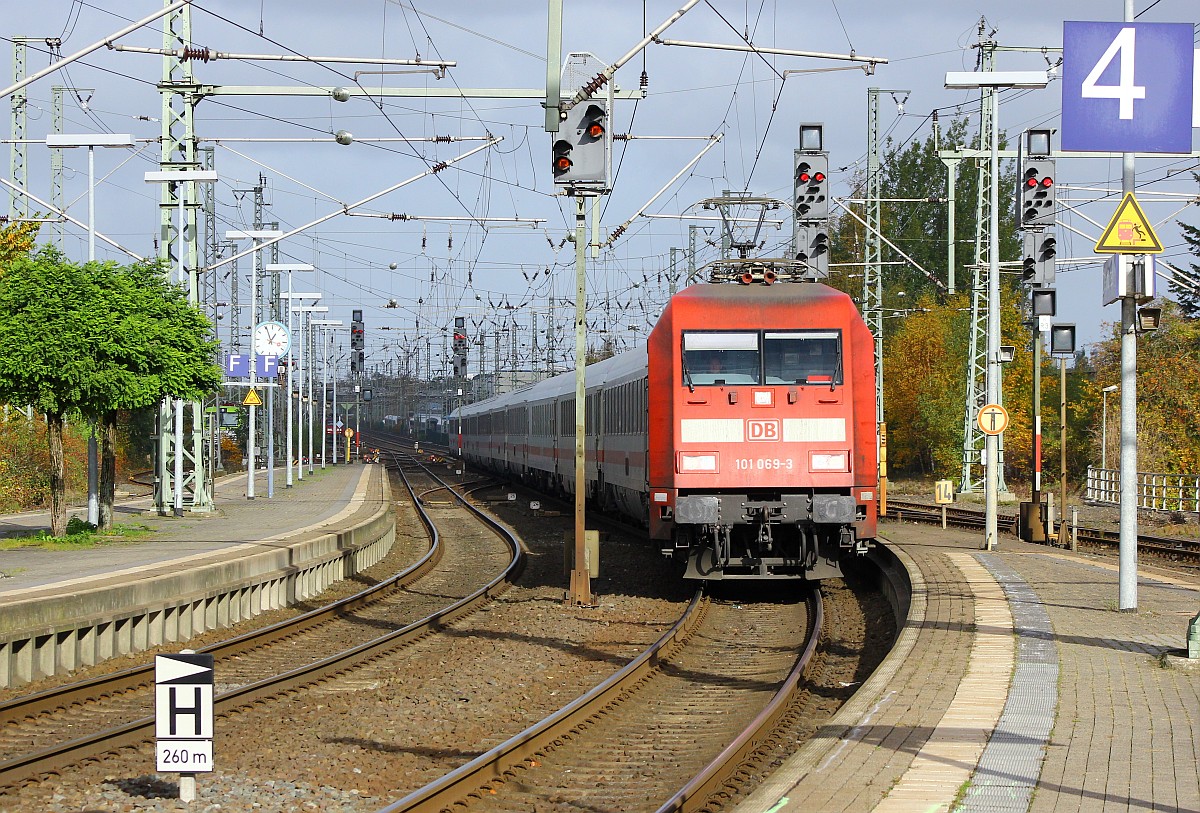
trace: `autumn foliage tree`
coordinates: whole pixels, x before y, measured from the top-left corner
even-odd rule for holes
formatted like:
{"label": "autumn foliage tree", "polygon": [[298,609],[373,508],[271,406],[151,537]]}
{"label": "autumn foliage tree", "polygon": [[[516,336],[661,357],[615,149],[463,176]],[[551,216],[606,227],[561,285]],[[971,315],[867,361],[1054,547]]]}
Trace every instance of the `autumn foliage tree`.
{"label": "autumn foliage tree", "polygon": [[[1138,469],[1144,471],[1183,474],[1200,474],[1200,422],[1196,418],[1200,408],[1200,319],[1186,318],[1177,302],[1163,299],[1155,303],[1163,308],[1161,326],[1157,331],[1139,334],[1137,350],[1137,377]],[[1120,325],[1114,325],[1110,337],[1097,345],[1092,360],[1096,375],[1087,393],[1092,409],[1089,425],[1097,428],[1087,439],[1099,459],[1101,413],[1099,392],[1103,387],[1121,382]],[[1108,405],[1108,433],[1110,467],[1117,456],[1120,421],[1120,398],[1110,398]]]}

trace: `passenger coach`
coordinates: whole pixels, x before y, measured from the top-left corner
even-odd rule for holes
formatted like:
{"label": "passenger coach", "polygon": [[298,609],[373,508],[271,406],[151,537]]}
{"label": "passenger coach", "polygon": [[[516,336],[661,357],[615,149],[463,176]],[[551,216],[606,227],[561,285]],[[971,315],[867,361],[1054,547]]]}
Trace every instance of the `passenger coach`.
{"label": "passenger coach", "polygon": [[[665,554],[687,559],[688,578],[826,578],[840,575],[840,558],[866,552],[877,531],[874,341],[848,295],[819,283],[778,281],[772,271],[740,274],[737,281],[693,285],[671,298],[644,348],[587,366],[586,496],[593,507],[622,513],[644,524]],[[575,374],[569,372],[516,392],[463,407],[463,454],[467,462],[562,495],[574,495]]]}

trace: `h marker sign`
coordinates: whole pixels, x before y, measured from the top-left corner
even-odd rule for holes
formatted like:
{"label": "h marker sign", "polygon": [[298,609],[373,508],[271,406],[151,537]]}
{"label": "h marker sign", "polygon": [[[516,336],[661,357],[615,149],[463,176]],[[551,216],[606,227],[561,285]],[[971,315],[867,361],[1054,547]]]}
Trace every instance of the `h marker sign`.
{"label": "h marker sign", "polygon": [[212,655],[194,654],[172,654],[155,657],[155,697],[156,713],[155,726],[157,765],[156,770],[163,772],[195,773],[213,770],[212,742],[214,730],[213,700],[214,696],[214,668]]}

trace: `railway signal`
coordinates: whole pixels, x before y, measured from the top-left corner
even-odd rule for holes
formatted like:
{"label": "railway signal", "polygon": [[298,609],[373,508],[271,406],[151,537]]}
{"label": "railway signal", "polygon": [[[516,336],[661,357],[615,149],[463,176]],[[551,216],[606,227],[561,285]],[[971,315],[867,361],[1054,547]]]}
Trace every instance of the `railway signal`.
{"label": "railway signal", "polygon": [[452,358],[453,372],[456,377],[464,377],[467,373],[467,361],[469,342],[465,329],[465,317],[456,317],[453,334],[452,349],[453,353]]}
{"label": "railway signal", "polygon": [[794,189],[794,209],[795,217],[800,220],[822,220],[829,217],[829,204],[828,157],[823,154],[815,154],[797,150],[795,154]]}
{"label": "railway signal", "polygon": [[1055,280],[1056,242],[1056,238],[1053,232],[1047,232],[1040,234],[1036,234],[1037,249],[1035,257],[1036,261],[1036,271],[1033,284],[1043,287],[1052,286]]}
{"label": "railway signal", "polygon": [[609,131],[607,103],[603,100],[595,99],[574,106],[567,112],[558,136],[552,146],[552,164],[554,183],[558,185],[580,185],[603,188],[608,188],[608,170],[610,163],[611,135]]}
{"label": "railway signal", "polygon": [[1036,246],[1036,241],[1037,235],[1033,233],[1025,232],[1023,241],[1022,264],[1022,282],[1032,284],[1037,273]]}
{"label": "railway signal", "polygon": [[1053,232],[1026,232],[1024,239],[1024,247],[1022,263],[1022,281],[1038,288],[1053,286],[1055,281],[1056,238]]}
{"label": "railway signal", "polygon": [[798,226],[796,230],[796,260],[803,265],[805,278],[813,280],[827,278],[829,271],[829,239],[825,223],[806,223]]}
{"label": "railway signal", "polygon": [[350,346],[352,351],[361,350],[365,350],[365,326],[363,320],[363,311],[359,309],[354,309],[352,313]]}
{"label": "railway signal", "polygon": [[1055,163],[1053,159],[1042,157],[1032,157],[1024,159],[1018,195],[1019,226],[1023,228],[1034,227],[1055,226],[1056,197],[1055,192]]}

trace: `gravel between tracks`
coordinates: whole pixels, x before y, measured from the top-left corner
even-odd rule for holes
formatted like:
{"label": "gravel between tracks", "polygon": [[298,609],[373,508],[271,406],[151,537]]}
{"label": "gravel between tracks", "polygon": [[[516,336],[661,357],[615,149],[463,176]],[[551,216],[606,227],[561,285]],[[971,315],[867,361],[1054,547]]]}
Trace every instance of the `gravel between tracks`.
{"label": "gravel between tracks", "polygon": [[[71,770],[68,775],[0,797],[0,811],[206,811],[279,811],[373,811],[493,746],[597,684],[661,634],[678,616],[694,588],[680,578],[680,567],[661,559],[654,547],[613,536],[602,545],[601,577],[593,581],[597,608],[573,608],[564,603],[562,539],[571,517],[532,517],[522,501],[495,506],[494,513],[524,534],[531,553],[522,582],[485,610],[451,626],[450,634],[428,637],[401,656],[217,722],[216,771],[198,775],[198,800],[190,805],[178,801],[177,775],[153,773],[153,751],[150,745]],[[839,652],[877,626],[878,605],[862,607],[858,596],[838,582],[833,592],[849,621],[834,645]],[[400,533],[394,553],[364,577],[383,578],[420,554],[420,536]],[[822,675],[816,688],[834,687],[844,697],[853,690],[842,684],[862,680],[866,666],[853,662]],[[401,507],[398,526],[406,521],[408,509]]]}

